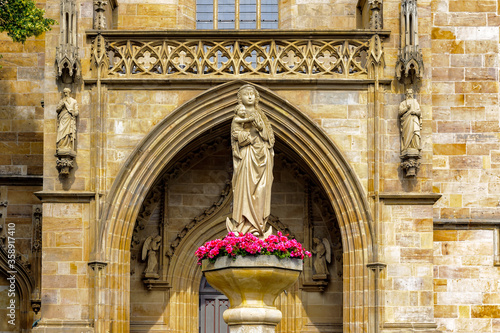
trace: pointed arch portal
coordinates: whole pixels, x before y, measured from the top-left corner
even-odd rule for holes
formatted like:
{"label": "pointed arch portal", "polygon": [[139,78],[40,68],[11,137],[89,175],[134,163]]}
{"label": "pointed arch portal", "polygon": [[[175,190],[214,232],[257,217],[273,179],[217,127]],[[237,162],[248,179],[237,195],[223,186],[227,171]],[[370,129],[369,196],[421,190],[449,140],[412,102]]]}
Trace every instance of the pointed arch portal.
{"label": "pointed arch portal", "polygon": [[[206,131],[231,119],[236,102],[237,89],[248,82],[236,81],[220,85],[205,92],[174,110],[146,136],[131,154],[115,180],[106,201],[100,227],[100,235],[97,252],[108,264],[105,271],[105,304],[100,315],[105,325],[113,332],[128,332],[130,309],[129,299],[130,285],[130,246],[135,222],[143,200],[168,163],[190,142]],[[291,104],[268,89],[255,85],[261,96],[260,106],[269,118],[277,137],[288,145],[314,173],[335,211],[342,237],[343,255],[343,312],[344,332],[373,332],[375,306],[373,300],[374,286],[373,277],[366,265],[371,262],[373,248],[370,212],[364,191],[354,172],[336,145],[311,119]],[[191,271],[197,267],[194,255],[178,260],[180,270]],[[199,278],[192,281],[177,281],[189,290],[199,290]],[[175,333],[176,323],[196,314],[180,313],[171,319]],[[222,230],[211,230],[215,236]]]}

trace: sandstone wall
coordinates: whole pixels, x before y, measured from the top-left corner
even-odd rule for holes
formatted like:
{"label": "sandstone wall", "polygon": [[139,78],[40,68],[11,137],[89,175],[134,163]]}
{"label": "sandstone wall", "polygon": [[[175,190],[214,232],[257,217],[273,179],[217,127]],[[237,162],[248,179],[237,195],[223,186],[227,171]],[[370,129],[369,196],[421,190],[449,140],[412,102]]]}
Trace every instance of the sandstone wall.
{"label": "sandstone wall", "polygon": [[0,175],[43,175],[43,111],[44,91],[43,86],[45,53],[45,35],[28,39],[24,45],[20,43],[15,43],[3,32],[0,36],[0,66],[3,66],[0,70]]}
{"label": "sandstone wall", "polygon": [[[444,195],[434,208],[434,220],[450,223],[443,230],[434,230],[434,264],[435,316],[441,331],[458,332],[472,331],[481,332],[495,332],[499,330],[498,314],[500,303],[497,284],[500,274],[494,255],[498,248],[496,226],[489,230],[485,225],[489,221],[496,221],[500,215],[498,186],[500,174],[498,167],[499,143],[499,96],[498,91],[499,69],[498,65],[499,29],[498,3],[494,1],[432,1],[432,29],[431,33],[432,57],[432,94],[433,117],[432,121],[433,141],[433,191]],[[470,225],[457,229],[456,222],[469,221]]]}

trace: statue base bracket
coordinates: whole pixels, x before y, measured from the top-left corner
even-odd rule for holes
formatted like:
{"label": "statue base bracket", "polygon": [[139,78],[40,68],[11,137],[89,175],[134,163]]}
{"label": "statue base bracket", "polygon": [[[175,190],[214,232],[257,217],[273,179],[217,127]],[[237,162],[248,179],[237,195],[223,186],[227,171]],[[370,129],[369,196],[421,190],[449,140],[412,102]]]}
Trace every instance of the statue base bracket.
{"label": "statue base bracket", "polygon": [[57,149],[55,156],[57,157],[56,166],[59,172],[59,176],[67,177],[74,166],[74,160],[76,156],[76,152],[75,152],[71,150],[67,150]]}
{"label": "statue base bracket", "polygon": [[420,161],[419,161],[421,157],[420,151],[416,149],[408,149],[408,150],[404,152],[400,155],[401,161],[401,166],[402,168],[405,172],[405,176],[408,177],[415,177],[420,166]]}

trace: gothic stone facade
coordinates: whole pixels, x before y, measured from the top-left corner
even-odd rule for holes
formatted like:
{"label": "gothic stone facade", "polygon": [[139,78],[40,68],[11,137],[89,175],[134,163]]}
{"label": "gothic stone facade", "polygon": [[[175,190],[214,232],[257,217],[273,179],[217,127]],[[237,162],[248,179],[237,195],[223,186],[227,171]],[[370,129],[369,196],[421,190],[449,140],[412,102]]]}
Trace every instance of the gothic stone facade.
{"label": "gothic stone facade", "polygon": [[[236,91],[245,83],[253,84],[261,95],[261,105],[276,132],[276,161],[271,213],[273,227],[291,234],[313,249],[313,238],[328,239],[332,253],[327,274],[316,274],[312,260],[307,260],[300,281],[277,300],[284,317],[278,332],[500,332],[500,208],[499,45],[500,5],[498,1],[278,0],[278,30],[244,31],[232,30],[196,31],[196,2],[192,0],[124,1],[48,0],[39,3],[50,17],[59,21],[52,31],[19,45],[0,34],[0,225],[0,332],[28,332],[36,319],[35,332],[198,332],[206,289],[192,252],[203,242],[225,234],[223,222],[231,211],[229,126],[236,103]],[[57,108],[66,87],[79,106],[75,146],[68,175],[61,174],[56,164]],[[415,156],[416,176],[407,176],[401,149],[399,110],[407,88],[412,88],[420,109],[420,149]],[[149,236],[159,236],[157,272],[146,277],[142,250]],[[9,242],[16,252],[15,260],[9,263]]]}

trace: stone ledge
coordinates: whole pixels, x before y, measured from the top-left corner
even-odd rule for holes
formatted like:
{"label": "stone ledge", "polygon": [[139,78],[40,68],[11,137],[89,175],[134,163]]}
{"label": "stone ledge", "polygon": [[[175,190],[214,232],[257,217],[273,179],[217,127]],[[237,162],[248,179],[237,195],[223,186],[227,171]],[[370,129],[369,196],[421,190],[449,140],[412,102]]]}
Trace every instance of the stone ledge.
{"label": "stone ledge", "polygon": [[35,332],[52,333],[72,333],[76,332],[83,333],[90,333],[94,332],[93,323],[91,320],[43,320],[31,331]]}
{"label": "stone ledge", "polygon": [[95,197],[95,192],[87,191],[76,191],[72,192],[62,191],[41,191],[33,193],[44,203],[84,203],[92,201]]}
{"label": "stone ledge", "polygon": [[188,38],[207,39],[211,40],[225,38],[247,38],[251,39],[260,38],[271,38],[275,37],[280,39],[289,38],[366,38],[370,38],[375,35],[379,35],[382,39],[390,36],[391,30],[372,30],[368,29],[346,30],[275,30],[271,29],[259,30],[199,30],[139,30],[96,30],[90,29],[85,31],[85,34],[90,37],[94,37],[99,34],[105,37],[123,38],[138,37],[142,39],[151,38]]}
{"label": "stone ledge", "polygon": [[464,230],[482,228],[480,229],[489,228],[500,228],[500,219],[434,219],[433,222],[435,230]]}
{"label": "stone ledge", "polygon": [[406,323],[385,323],[381,326],[385,329],[416,329],[420,330],[425,329],[429,329],[434,330],[432,329],[437,329],[438,326],[437,323],[432,322],[428,323],[413,322],[410,322]]}
{"label": "stone ledge", "polygon": [[380,193],[379,198],[387,205],[433,205],[441,198],[442,194],[430,193],[417,194],[413,193]]}
{"label": "stone ledge", "polygon": [[[160,90],[179,88],[190,90],[199,90],[208,89],[223,83],[235,81],[233,77],[221,78],[203,78],[198,78],[101,78],[100,82],[107,85],[114,90],[140,89],[145,90],[151,89]],[[248,77],[244,77],[245,81],[267,86],[271,86],[275,89],[300,90],[306,89],[311,90],[329,90],[333,88],[338,89],[351,89],[364,90],[369,85],[375,84],[375,79],[313,79],[307,78],[301,79],[291,78],[285,79]],[[84,78],[84,85],[89,86],[97,84],[97,78]],[[393,79],[379,79],[378,83],[384,85],[390,85]]]}
{"label": "stone ledge", "polygon": [[18,175],[1,175],[0,178],[0,186],[43,186],[43,176],[38,176]]}

